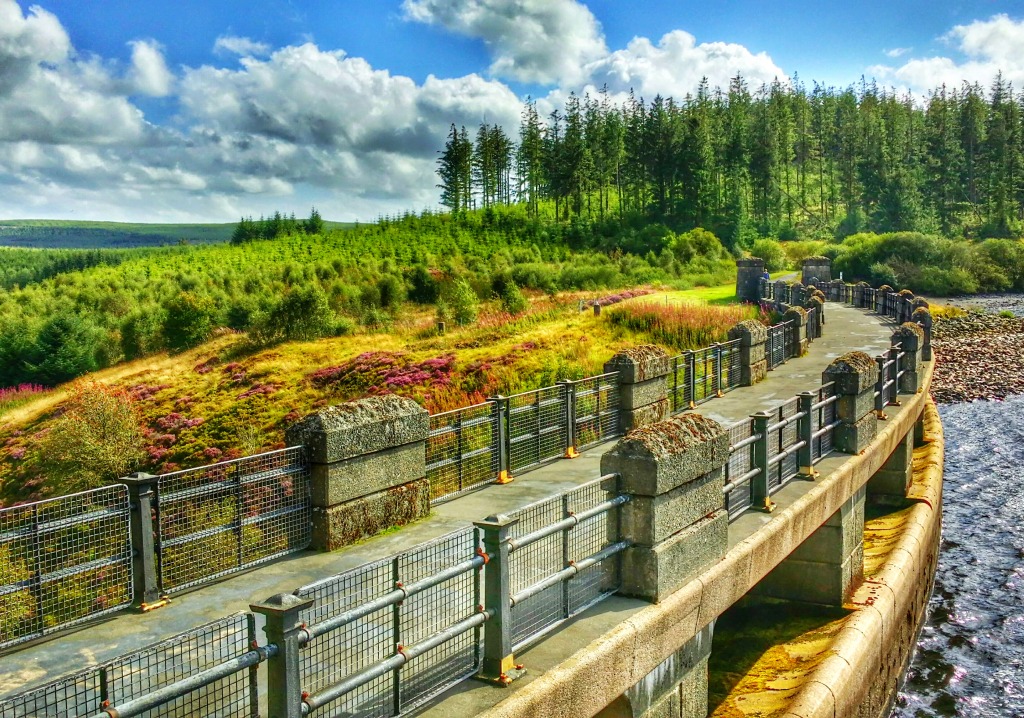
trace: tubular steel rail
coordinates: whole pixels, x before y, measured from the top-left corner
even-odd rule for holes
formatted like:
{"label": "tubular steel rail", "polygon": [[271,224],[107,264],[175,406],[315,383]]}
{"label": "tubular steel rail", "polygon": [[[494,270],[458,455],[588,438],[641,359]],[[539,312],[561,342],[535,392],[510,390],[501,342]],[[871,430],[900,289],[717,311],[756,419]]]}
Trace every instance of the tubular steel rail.
{"label": "tubular steel rail", "polygon": [[311,537],[310,469],[301,446],[158,476],[156,496],[158,575],[161,589],[165,592],[182,590],[306,548]]}
{"label": "tubular steel rail", "polygon": [[189,718],[196,715],[259,717],[256,666],[276,653],[276,645],[256,647],[255,618],[252,613],[237,613],[105,663],[74,673],[59,680],[0,701],[0,718],[128,718],[145,715],[155,718]]}
{"label": "tubular steel rail", "polygon": [[740,340],[735,340],[702,349],[684,352],[671,358],[671,368],[668,377],[668,391],[672,413],[678,413],[685,410],[694,408],[708,400],[717,397],[740,386]]}
{"label": "tubular steel rail", "polygon": [[503,423],[499,421],[497,402],[487,402],[469,407],[430,416],[430,430],[426,448],[427,474],[431,489],[431,500],[449,499],[494,481],[499,477],[502,437],[499,430]]}
{"label": "tubular steel rail", "polygon": [[130,536],[130,508],[127,488],[118,485],[0,510],[0,649],[121,609],[132,601],[132,550]]}

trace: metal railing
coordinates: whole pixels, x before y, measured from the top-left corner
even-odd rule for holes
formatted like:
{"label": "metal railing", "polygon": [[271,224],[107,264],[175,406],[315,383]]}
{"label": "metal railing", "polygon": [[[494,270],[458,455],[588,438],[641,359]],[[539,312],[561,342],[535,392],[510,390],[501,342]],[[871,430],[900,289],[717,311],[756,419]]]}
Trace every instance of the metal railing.
{"label": "metal railing", "polygon": [[156,480],[156,544],[159,585],[163,592],[182,590],[306,548],[311,538],[310,470],[302,447],[295,447],[159,476]]}
{"label": "metal railing", "polygon": [[787,354],[786,349],[786,332],[787,322],[783,322],[772,326],[768,328],[768,334],[766,342],[766,358],[769,371],[773,369],[785,362]]}
{"label": "metal railing", "polygon": [[584,449],[621,434],[620,417],[620,395],[617,371],[575,381],[564,382],[567,398],[570,408],[568,415],[573,417],[567,449]]}
{"label": "metal railing", "polygon": [[701,349],[684,352],[671,358],[668,378],[668,394],[672,413],[677,413],[694,407],[740,386],[740,339]]}
{"label": "metal railing", "polygon": [[499,477],[502,442],[502,437],[499,430],[503,423],[498,420],[499,403],[492,401],[469,407],[430,416],[430,430],[426,449],[427,477],[430,484],[432,500],[455,498],[469,490],[495,481]]}
{"label": "metal railing", "polygon": [[0,718],[99,718],[145,716],[152,718],[189,718],[200,715],[221,718],[256,718],[259,714],[256,668],[276,651],[270,647],[256,647],[255,622],[252,613],[238,613],[102,664],[75,673],[40,687],[0,700]]}
{"label": "metal railing", "polygon": [[124,486],[109,486],[103,488],[0,510],[0,649],[121,609],[132,601],[132,550],[130,536],[130,512],[128,492]]}

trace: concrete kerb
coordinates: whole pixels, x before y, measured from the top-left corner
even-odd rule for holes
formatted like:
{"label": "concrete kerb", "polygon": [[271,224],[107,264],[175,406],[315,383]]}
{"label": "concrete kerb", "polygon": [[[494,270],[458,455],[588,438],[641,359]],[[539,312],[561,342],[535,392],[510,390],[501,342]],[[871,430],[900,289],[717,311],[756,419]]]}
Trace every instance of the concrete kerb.
{"label": "concrete kerb", "polygon": [[[722,561],[655,605],[642,609],[629,619],[633,670],[627,676],[610,670],[604,661],[595,658],[606,644],[603,638],[583,648],[559,666],[516,691],[481,715],[505,718],[561,715],[556,705],[571,705],[574,715],[594,715],[654,669],[682,644],[691,639],[708,616],[717,617],[728,605],[723,605],[739,592],[743,565],[748,563],[746,591],[754,585],[752,556],[761,556],[766,565],[781,562],[792,546],[769,546],[769,536],[778,536],[780,532],[765,532],[759,531],[731,547]],[[930,362],[923,373],[924,392],[907,398],[863,453],[846,457],[841,466],[815,484],[804,495],[774,514],[768,524],[796,522],[804,512],[821,517],[821,523],[835,512],[851,494],[841,495],[843,486],[849,492],[859,490],[882,464],[905,434],[911,430],[923,410],[934,367]],[[803,531],[787,532],[783,543],[803,542],[813,531],[801,520]],[[678,626],[677,631],[667,635],[664,631],[665,622]],[[692,624],[690,619],[695,599],[700,610]],[[587,672],[583,666],[593,671],[596,664],[602,664],[598,673]],[[579,685],[588,686],[584,696],[579,696]],[[578,705],[564,700],[568,696],[581,701]],[[602,681],[594,681],[594,675],[602,675]]]}

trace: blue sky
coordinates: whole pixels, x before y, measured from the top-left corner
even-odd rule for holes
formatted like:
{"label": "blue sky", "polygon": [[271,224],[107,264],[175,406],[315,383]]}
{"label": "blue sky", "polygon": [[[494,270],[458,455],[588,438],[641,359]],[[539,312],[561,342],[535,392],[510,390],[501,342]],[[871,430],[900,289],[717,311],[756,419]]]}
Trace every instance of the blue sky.
{"label": "blue sky", "polygon": [[140,221],[227,221],[280,209],[305,214],[313,203],[331,220],[373,219],[377,214],[436,205],[434,159],[450,122],[474,126],[485,120],[513,127],[526,94],[551,107],[572,91],[583,92],[608,85],[613,93],[684,95],[705,75],[718,84],[739,72],[754,86],[777,77],[845,86],[865,75],[920,97],[941,82],[990,81],[997,70],[1024,88],[1024,2],[874,1],[850,3],[738,1],[708,6],[691,0],[633,2],[621,0],[217,0],[37,0],[0,0],[0,218],[71,218]]}

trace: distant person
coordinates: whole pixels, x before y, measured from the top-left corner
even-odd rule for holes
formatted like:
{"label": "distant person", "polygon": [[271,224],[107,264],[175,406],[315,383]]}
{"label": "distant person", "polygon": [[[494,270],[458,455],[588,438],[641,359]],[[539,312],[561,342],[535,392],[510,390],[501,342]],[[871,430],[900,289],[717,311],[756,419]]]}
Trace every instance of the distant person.
{"label": "distant person", "polygon": [[769,270],[765,270],[762,275],[762,279],[766,281],[770,281],[770,275],[768,271]]}

